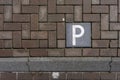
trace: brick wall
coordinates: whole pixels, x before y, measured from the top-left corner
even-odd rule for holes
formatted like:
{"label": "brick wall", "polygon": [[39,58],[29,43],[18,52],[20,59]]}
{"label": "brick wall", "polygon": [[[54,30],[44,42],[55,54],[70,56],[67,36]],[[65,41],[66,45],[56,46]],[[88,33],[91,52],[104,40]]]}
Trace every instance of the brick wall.
{"label": "brick wall", "polygon": [[[120,13],[120,0],[0,0],[0,57],[3,58],[13,58],[20,57],[18,58],[39,57],[65,57],[67,60],[67,57],[100,57],[107,57],[111,58],[115,57],[119,58],[120,54]],[[67,48],[66,45],[66,23],[80,23],[80,22],[84,23],[85,22],[91,23],[92,28],[91,33],[92,31],[91,43],[93,45],[89,48]],[[58,78],[61,80],[94,80],[120,80],[120,76],[119,72],[105,72],[103,71],[99,72],[99,71],[91,73],[85,71],[76,73],[70,72],[66,72],[60,73],[62,75]],[[24,73],[16,72],[12,72],[8,73],[4,71],[0,73],[0,80],[44,80],[52,80],[51,76],[52,74],[51,72],[45,73],[40,73],[36,72],[34,73],[30,72]]]}

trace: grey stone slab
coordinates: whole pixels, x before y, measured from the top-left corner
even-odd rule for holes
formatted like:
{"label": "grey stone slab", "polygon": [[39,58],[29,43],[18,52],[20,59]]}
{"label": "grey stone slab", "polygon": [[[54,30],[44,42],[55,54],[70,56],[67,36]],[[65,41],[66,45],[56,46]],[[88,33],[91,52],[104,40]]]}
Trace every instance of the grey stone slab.
{"label": "grey stone slab", "polygon": [[66,57],[68,58],[64,57],[46,57],[42,58],[38,57],[39,58],[0,58],[0,72],[8,71],[9,73],[9,71],[16,72],[21,72],[36,71],[109,71],[110,69],[109,63],[111,62],[111,58],[103,57],[105,58],[98,57],[94,58],[96,57]]}
{"label": "grey stone slab", "polygon": [[0,71],[10,71],[14,72],[19,71],[17,72],[24,71],[28,71],[28,67],[27,63],[28,59],[26,58],[0,58]]}
{"label": "grey stone slab", "polygon": [[120,58],[112,58],[111,67],[111,71],[120,71]]}
{"label": "grey stone slab", "polygon": [[[91,24],[89,23],[67,23],[66,26],[66,46],[69,47],[91,47]],[[74,43],[75,41],[75,45]]]}
{"label": "grey stone slab", "polygon": [[110,58],[91,58],[93,57],[89,58],[91,57],[83,58],[71,58],[73,57],[69,58],[65,58],[63,57],[61,58],[34,58],[30,59],[30,64],[29,62],[30,66],[30,71],[108,71],[110,70],[109,63],[111,60]]}

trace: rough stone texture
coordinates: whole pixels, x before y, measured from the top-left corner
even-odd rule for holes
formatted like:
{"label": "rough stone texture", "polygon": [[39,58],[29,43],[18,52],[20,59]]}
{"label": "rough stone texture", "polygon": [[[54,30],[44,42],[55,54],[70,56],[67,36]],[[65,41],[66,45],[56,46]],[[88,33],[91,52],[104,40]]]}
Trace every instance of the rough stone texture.
{"label": "rough stone texture", "polygon": [[[110,69],[109,62],[112,60],[109,58],[99,58],[101,57],[95,58],[91,57],[81,58],[73,57],[75,58],[51,58],[53,57],[48,58],[44,57],[46,58],[1,58],[0,61],[0,71],[21,71],[19,72],[28,71],[109,71]],[[116,66],[115,64],[114,66]]]}
{"label": "rough stone texture", "polygon": [[119,69],[120,65],[120,59],[118,58],[112,58],[111,69],[111,71],[120,71],[120,67]]}
{"label": "rough stone texture", "polygon": [[110,67],[109,66],[109,62],[112,60],[109,58],[34,58],[30,59],[30,70],[33,71],[109,71]]}
{"label": "rough stone texture", "polygon": [[0,71],[14,71],[12,72],[17,71],[28,71],[28,64],[27,66],[28,59],[26,58],[27,59],[23,58],[1,58],[0,61],[0,65],[1,63],[0,67]]}

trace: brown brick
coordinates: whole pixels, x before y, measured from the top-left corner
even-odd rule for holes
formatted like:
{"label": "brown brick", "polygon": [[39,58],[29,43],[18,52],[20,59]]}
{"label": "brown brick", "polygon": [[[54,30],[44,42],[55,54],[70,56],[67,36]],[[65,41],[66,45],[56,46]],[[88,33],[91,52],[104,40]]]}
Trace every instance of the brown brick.
{"label": "brown brick", "polygon": [[13,56],[16,57],[28,57],[29,55],[29,50],[25,49],[14,49],[13,52]]}
{"label": "brown brick", "polygon": [[46,49],[30,49],[30,56],[34,57],[43,56],[48,56],[48,53]]}
{"label": "brown brick", "polygon": [[100,52],[100,56],[117,56],[117,49],[101,49]]}
{"label": "brown brick", "polygon": [[112,47],[117,48],[118,46],[118,40],[112,40],[111,39],[110,44],[111,49]]}
{"label": "brown brick", "polygon": [[21,48],[21,32],[19,31],[14,31],[13,34],[13,47],[16,48]]}
{"label": "brown brick", "polygon": [[22,4],[24,5],[28,5],[30,2],[30,0],[22,0]]}
{"label": "brown brick", "polygon": [[21,0],[13,0],[13,13],[20,13],[21,11]]}
{"label": "brown brick", "polygon": [[73,14],[66,14],[66,22],[73,22]]}
{"label": "brown brick", "polygon": [[120,30],[120,23],[110,23],[110,30]]}
{"label": "brown brick", "polygon": [[12,31],[13,30],[21,30],[21,24],[19,23],[4,23],[4,30],[8,30]]}
{"label": "brown brick", "polygon": [[82,0],[65,0],[65,4],[69,4],[73,5],[82,4]]}
{"label": "brown brick", "polygon": [[73,13],[73,6],[57,6],[57,13]]}
{"label": "brown brick", "polygon": [[120,72],[117,72],[117,80],[120,80]]}
{"label": "brown brick", "polygon": [[100,76],[99,73],[95,72],[94,73],[92,72],[85,72],[83,75],[83,79],[86,80],[100,80]]}
{"label": "brown brick", "polygon": [[120,56],[120,49],[118,49],[118,56]]}
{"label": "brown brick", "polygon": [[82,72],[68,72],[67,75],[67,80],[83,80],[82,76]]}
{"label": "brown brick", "polygon": [[98,6],[92,6],[92,13],[109,13],[109,7],[107,6],[102,6],[104,5],[100,6],[96,5]]}
{"label": "brown brick", "polygon": [[0,4],[12,4],[12,0],[0,0]]}
{"label": "brown brick", "polygon": [[117,6],[110,6],[110,21],[117,21],[118,19],[118,11]]}
{"label": "brown brick", "polygon": [[39,6],[22,6],[22,13],[38,13],[39,11]]}
{"label": "brown brick", "polygon": [[109,30],[109,15],[107,14],[101,14],[101,30]]}
{"label": "brown brick", "polygon": [[5,42],[2,40],[0,40],[0,48],[4,48],[4,46]]}
{"label": "brown brick", "polygon": [[95,22],[100,21],[100,15],[98,14],[84,14],[83,16],[83,20],[86,21],[92,22],[91,21],[93,22],[94,20]]}
{"label": "brown brick", "polygon": [[92,1],[90,0],[83,0],[83,13],[91,13],[91,7]]}
{"label": "brown brick", "polygon": [[12,32],[8,31],[0,31],[0,39],[12,39]]}
{"label": "brown brick", "polygon": [[33,80],[33,74],[31,73],[26,73],[28,72],[24,73],[18,73],[18,80]]}
{"label": "brown brick", "polygon": [[48,0],[48,13],[56,13],[56,2],[57,4],[56,0]]}
{"label": "brown brick", "polygon": [[57,5],[61,5],[65,3],[64,0],[57,0]]}
{"label": "brown brick", "polygon": [[56,46],[56,31],[50,31],[49,34],[49,39],[48,40],[50,49],[51,48],[55,48]]}
{"label": "brown brick", "polygon": [[101,47],[105,48],[109,47],[109,40],[93,40],[92,43],[93,48],[94,47],[99,47],[97,48]]}
{"label": "brown brick", "polygon": [[101,4],[117,4],[117,0],[101,0]]}
{"label": "brown brick", "polygon": [[13,53],[11,49],[0,49],[0,57],[12,57],[13,55]]}
{"label": "brown brick", "polygon": [[120,48],[120,31],[119,34],[119,40],[118,38],[119,41],[118,43],[119,45]]}
{"label": "brown brick", "polygon": [[92,23],[92,39],[100,39],[100,23]]}
{"label": "brown brick", "polygon": [[0,6],[0,13],[4,13],[4,7],[2,6]]}
{"label": "brown brick", "polygon": [[30,20],[30,15],[28,14],[13,14],[13,22],[29,22]]}
{"label": "brown brick", "polygon": [[47,5],[47,0],[30,0],[30,4],[33,5]]}
{"label": "brown brick", "polygon": [[65,39],[65,23],[57,23],[57,39]]}
{"label": "brown brick", "polygon": [[4,21],[12,21],[12,6],[5,6],[4,9]]}
{"label": "brown brick", "polygon": [[75,49],[69,48],[71,49],[65,49],[65,56],[77,56],[77,57],[82,55],[82,53],[81,49]]}
{"label": "brown brick", "polygon": [[28,23],[23,23],[22,26],[22,39],[30,39],[30,24]]}
{"label": "brown brick", "polygon": [[22,47],[25,48],[38,48],[39,46],[39,41],[37,40],[22,40]]}
{"label": "brown brick", "polygon": [[74,20],[77,21],[82,21],[82,6],[75,6],[74,9],[75,9],[74,12]]}
{"label": "brown brick", "polygon": [[99,56],[99,49],[83,49],[83,56]]}
{"label": "brown brick", "polygon": [[7,48],[12,48],[12,40],[4,40],[4,47]]}
{"label": "brown brick", "polygon": [[118,37],[118,33],[115,31],[102,31],[101,34],[101,38],[104,39],[117,39]]}
{"label": "brown brick", "polygon": [[39,13],[39,21],[47,21],[47,6],[40,6]]}
{"label": "brown brick", "polygon": [[120,23],[120,14],[118,14],[118,20]]}
{"label": "brown brick", "polygon": [[64,18],[65,20],[65,18],[64,14],[49,14],[48,17],[48,21],[51,22],[56,22],[63,21]]}
{"label": "brown brick", "polygon": [[0,30],[3,30],[3,22],[4,18],[3,20],[3,14],[0,14]]}
{"label": "brown brick", "polygon": [[16,73],[12,73],[6,72],[5,73],[1,73],[1,80],[9,80],[7,79],[12,80],[16,80]]}
{"label": "brown brick", "polygon": [[56,30],[56,23],[40,23],[39,25],[39,29],[42,30]]}
{"label": "brown brick", "polygon": [[40,40],[40,47],[43,48],[47,48],[48,46],[48,40]]}
{"label": "brown brick", "polygon": [[100,4],[100,0],[92,0],[92,4]]}
{"label": "brown brick", "polygon": [[37,14],[31,14],[31,30],[38,30],[39,27],[37,26],[39,26],[38,21],[39,21],[38,16]]}
{"label": "brown brick", "polygon": [[102,72],[101,74],[100,72],[101,80],[115,80],[116,78],[116,73],[114,72],[109,73],[107,72]]}
{"label": "brown brick", "polygon": [[48,52],[48,56],[64,56],[64,49],[49,49]]}
{"label": "brown brick", "polygon": [[58,40],[58,48],[65,48],[65,40]]}
{"label": "brown brick", "polygon": [[50,76],[50,73],[48,72],[39,72],[41,73],[36,73],[36,75],[34,75],[34,79],[37,80],[49,80]]}
{"label": "brown brick", "polygon": [[31,39],[47,39],[48,37],[47,32],[45,31],[32,31],[31,34]]}

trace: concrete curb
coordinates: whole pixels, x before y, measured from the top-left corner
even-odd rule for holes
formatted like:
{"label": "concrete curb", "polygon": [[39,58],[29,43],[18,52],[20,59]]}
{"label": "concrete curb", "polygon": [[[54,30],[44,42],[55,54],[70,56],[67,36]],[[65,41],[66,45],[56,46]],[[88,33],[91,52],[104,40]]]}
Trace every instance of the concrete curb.
{"label": "concrete curb", "polygon": [[[116,71],[115,66],[116,68],[115,62],[111,63],[112,61],[112,59],[110,57],[95,57],[97,58],[93,57],[66,57],[68,58],[64,57],[46,57],[42,58],[36,57],[38,58],[0,58],[0,71],[7,71],[20,72],[37,71],[93,71],[91,72],[96,71]],[[120,64],[119,65],[117,70],[120,71],[120,67],[119,69]],[[120,63],[120,59],[118,59],[119,63]],[[112,63],[112,67],[111,69],[111,65]],[[115,59],[117,58],[114,58],[113,60]]]}

